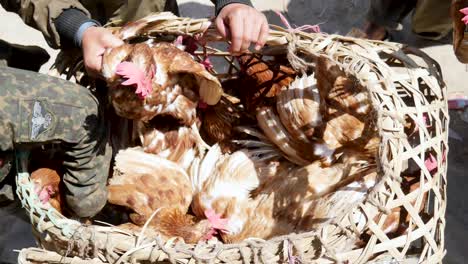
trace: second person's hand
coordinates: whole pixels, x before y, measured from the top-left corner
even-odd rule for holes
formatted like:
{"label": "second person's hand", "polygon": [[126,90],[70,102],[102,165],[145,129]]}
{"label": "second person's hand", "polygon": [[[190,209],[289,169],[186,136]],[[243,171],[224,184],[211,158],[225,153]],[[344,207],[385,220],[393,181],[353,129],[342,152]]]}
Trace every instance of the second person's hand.
{"label": "second person's hand", "polygon": [[254,8],[244,4],[234,3],[222,8],[215,21],[217,28],[221,35],[231,41],[230,51],[233,53],[237,53],[248,50],[251,43],[255,45],[255,49],[258,50],[262,48],[266,41],[268,35],[269,29],[268,23],[265,15]]}

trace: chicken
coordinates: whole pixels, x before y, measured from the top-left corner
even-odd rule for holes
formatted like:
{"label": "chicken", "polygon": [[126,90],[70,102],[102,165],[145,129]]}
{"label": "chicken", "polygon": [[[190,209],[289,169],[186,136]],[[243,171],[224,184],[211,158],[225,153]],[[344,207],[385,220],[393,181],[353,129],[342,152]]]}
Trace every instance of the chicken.
{"label": "chicken", "polygon": [[[186,53],[168,43],[139,43],[137,44],[126,44],[107,51],[103,59],[103,74],[110,88],[109,92],[111,100],[117,114],[123,117],[135,120],[134,133],[140,140],[145,151],[149,152],[182,164],[186,169],[190,163],[196,149],[201,151],[208,146],[201,138],[198,130],[199,122],[196,111],[198,103],[214,105],[221,99],[222,89],[218,80],[204,69],[202,65],[196,62]],[[169,125],[163,122],[169,120]]]}
{"label": "chicken", "polygon": [[214,145],[200,163],[194,163],[190,173],[195,194],[192,206],[193,211],[197,217],[202,218],[207,215],[207,211],[214,210],[215,220],[224,224],[217,228],[223,241],[227,243],[239,242],[250,237],[256,237],[264,239],[299,231],[308,231],[330,221],[350,206],[362,201],[367,191],[375,185],[376,166],[373,157],[361,155],[354,152],[347,152],[340,157],[341,162],[325,168],[317,161],[306,166],[298,166],[282,159],[271,159],[267,148],[261,156],[251,150],[243,149],[230,155],[222,154],[219,146]]}
{"label": "chicken", "polygon": [[374,118],[371,114],[373,108],[369,93],[359,82],[354,76],[345,73],[336,63],[325,57],[319,56],[317,60],[317,64],[315,73],[317,80],[317,85],[322,99],[325,101],[326,105],[347,113],[361,119],[370,119]]}
{"label": "chicken", "polygon": [[313,141],[313,137],[316,127],[322,125],[323,121],[323,113],[319,92],[316,86],[316,81],[314,76],[303,76],[298,78],[288,86],[283,87],[276,97],[277,99],[277,103],[276,107],[281,121],[291,136],[304,142]]}
{"label": "chicken", "polygon": [[[178,210],[186,214],[192,199],[192,190],[189,178],[186,172],[179,166],[172,162],[152,154],[146,153],[140,148],[130,148],[119,152],[115,159],[114,176],[109,180],[108,191],[108,202],[112,204],[124,206],[134,211],[129,215],[132,222],[138,225],[143,225],[150,217],[154,211],[163,208],[166,210]],[[158,218],[152,221],[158,221]]]}
{"label": "chicken", "polygon": [[183,239],[187,243],[196,243],[202,240],[212,239],[215,232],[212,220],[201,219],[188,214],[188,209],[192,199],[192,187],[187,174],[182,168],[171,162],[152,154],[144,153],[140,147],[121,151],[117,155],[113,178],[110,179],[108,188],[109,192],[108,201],[113,204],[127,207],[133,211],[130,215],[132,222],[117,226],[121,229],[135,233],[140,232],[144,224],[149,220],[149,226],[145,235],[151,237],[162,235],[165,239],[176,237]]}
{"label": "chicken", "polygon": [[[227,241],[231,242],[240,241],[241,238],[233,239],[245,230],[245,225],[252,222],[247,220],[255,213],[255,202],[249,196],[251,191],[258,187],[260,182],[257,168],[262,163],[261,159],[253,157],[249,152],[245,150],[236,152],[232,154],[222,154],[220,147],[214,144],[201,162],[192,164],[191,175],[192,182],[195,193],[192,205],[192,209],[195,215],[200,218],[211,218],[210,222],[216,221],[222,223],[217,229],[223,237],[223,241]],[[257,233],[250,233],[255,237],[266,237],[260,225],[256,228]],[[273,223],[264,223],[267,228]],[[222,215],[227,219],[221,219]],[[210,214],[211,210],[216,213]]]}
{"label": "chicken", "polygon": [[254,120],[249,119],[238,102],[234,98],[223,95],[220,101],[215,106],[206,106],[199,110],[201,121],[202,119],[201,132],[204,140],[206,140],[208,144],[212,145],[216,143],[228,141],[232,139],[235,133],[234,129],[236,126],[243,125],[253,124]]}
{"label": "chicken", "polygon": [[254,112],[258,107],[266,105],[271,102],[280,91],[282,87],[287,86],[293,81],[296,74],[294,70],[286,66],[272,63],[268,64],[253,55],[241,55],[238,59],[241,69],[239,76],[241,83],[237,90],[240,100],[248,112]]}
{"label": "chicken", "polygon": [[61,179],[58,167],[51,166],[51,168],[43,167],[45,168],[40,168],[32,172],[30,178],[35,185],[35,189],[41,202],[44,204],[48,203],[59,212],[62,213],[62,208],[64,208],[64,200],[62,196],[63,192],[61,184],[60,185]]}
{"label": "chicken", "polygon": [[[345,215],[351,209],[364,200],[369,191],[376,185],[378,178],[376,156],[376,152],[368,152],[358,151],[351,149],[346,149],[341,155],[335,164],[328,168],[319,169],[312,164],[306,167],[308,173],[310,197],[304,199],[303,203],[306,204],[310,200],[310,207],[303,206],[303,212],[305,212],[297,226],[297,230],[304,231],[314,229],[318,229],[335,220],[337,217]],[[331,169],[337,171],[328,177],[323,177],[328,172],[329,174]],[[323,178],[329,178],[324,180]]]}
{"label": "chicken", "polygon": [[159,43],[153,44],[139,43],[137,44],[127,44],[108,50],[103,57],[103,75],[110,87],[109,91],[113,106],[119,115],[126,118],[148,121],[157,115],[166,114],[178,119],[184,124],[190,126],[195,122],[197,102],[201,100],[209,105],[215,105],[221,97],[222,89],[218,80],[206,71],[202,65],[196,62],[186,53],[180,50],[170,43]]}
{"label": "chicken", "polygon": [[142,226],[131,223],[122,224],[117,226],[117,228],[137,235],[143,234],[152,241],[157,237],[160,236],[165,240],[172,238],[177,238],[181,239],[186,243],[196,244],[200,241],[208,240],[213,238],[213,231],[208,220],[197,220],[197,218],[191,215],[181,212],[180,210],[168,209],[163,208],[155,214],[156,220],[152,222],[150,226],[145,229]]}
{"label": "chicken", "polygon": [[377,130],[373,123],[365,123],[354,116],[343,111],[338,110],[330,106],[327,111],[328,113],[323,134],[323,139],[328,147],[336,152],[340,152],[341,149],[348,147],[352,147],[356,149],[376,151],[376,142],[378,145],[378,135]]}
{"label": "chicken", "polygon": [[[415,224],[408,213],[408,211],[402,206],[391,209],[390,213],[385,220],[382,226],[382,231],[390,236],[399,236],[407,233],[409,228]],[[409,201],[411,205],[416,209],[419,214],[421,214],[427,201],[427,193],[424,193],[420,198],[416,198],[421,191],[421,184],[418,178],[414,178],[406,176],[402,176],[402,188],[406,196],[407,195],[411,194],[414,198]],[[378,223],[378,219],[380,218],[380,215],[377,215],[374,220]],[[419,207],[415,206],[419,203]]]}
{"label": "chicken", "polygon": [[202,144],[198,137],[198,133],[195,125],[193,125],[194,129],[179,125],[175,119],[169,116],[158,116],[148,122],[136,121],[136,129],[139,133],[139,137],[144,151],[148,153],[156,154],[160,157],[179,164],[186,170],[190,165],[197,152],[198,148]]}
{"label": "chicken", "polygon": [[320,160],[326,165],[330,165],[334,160],[334,151],[327,146],[324,141],[314,135],[316,129],[323,126],[321,104],[314,76],[303,76],[298,78],[287,87],[283,87],[276,97],[277,99],[276,109],[272,107],[266,106],[260,107],[257,111],[257,118],[258,124],[270,141],[274,143],[282,152],[287,159],[298,165],[307,165],[316,160]]}

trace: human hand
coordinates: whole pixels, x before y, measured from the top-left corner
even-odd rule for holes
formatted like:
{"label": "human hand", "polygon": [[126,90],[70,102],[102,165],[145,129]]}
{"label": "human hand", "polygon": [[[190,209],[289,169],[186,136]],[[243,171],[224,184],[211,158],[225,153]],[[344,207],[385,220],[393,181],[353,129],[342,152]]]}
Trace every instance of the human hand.
{"label": "human hand", "polygon": [[230,51],[233,53],[237,53],[248,50],[251,43],[255,43],[255,49],[258,50],[262,48],[266,41],[267,35],[268,37],[269,28],[267,20],[265,16],[254,8],[244,4],[232,3],[222,8],[215,21],[217,29],[223,37],[231,40],[231,44]]}
{"label": "human hand", "polygon": [[90,76],[97,77],[101,77],[102,59],[104,53],[106,49],[116,47],[125,43],[120,39],[111,33],[108,29],[100,27],[88,27],[83,34],[82,43],[82,47],[83,57],[85,68],[87,72]]}

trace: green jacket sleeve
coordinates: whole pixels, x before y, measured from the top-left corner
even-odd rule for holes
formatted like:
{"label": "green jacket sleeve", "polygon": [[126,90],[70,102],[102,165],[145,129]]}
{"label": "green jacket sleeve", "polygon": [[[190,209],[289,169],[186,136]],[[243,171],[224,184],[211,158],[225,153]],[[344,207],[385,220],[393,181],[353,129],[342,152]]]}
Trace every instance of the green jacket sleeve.
{"label": "green jacket sleeve", "polygon": [[59,48],[61,43],[60,38],[54,23],[55,19],[66,9],[73,8],[80,10],[89,17],[91,17],[87,9],[77,0],[0,0],[0,4],[8,11],[17,13],[26,24],[42,32],[49,45],[54,48]]}

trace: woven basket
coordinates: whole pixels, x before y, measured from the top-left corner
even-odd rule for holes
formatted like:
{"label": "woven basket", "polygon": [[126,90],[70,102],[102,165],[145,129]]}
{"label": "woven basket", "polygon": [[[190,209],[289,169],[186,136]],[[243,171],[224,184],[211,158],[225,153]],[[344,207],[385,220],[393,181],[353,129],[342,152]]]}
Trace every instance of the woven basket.
{"label": "woven basket", "polygon": [[[365,40],[318,33],[309,33],[273,26],[266,47],[261,51],[263,55],[285,55],[295,69],[310,66],[303,58],[321,55],[333,60],[348,73],[354,75],[369,92],[377,111],[377,125],[381,139],[379,159],[380,182],[362,203],[352,208],[344,215],[323,229],[299,234],[291,234],[269,240],[249,239],[238,244],[202,243],[195,245],[182,243],[176,239],[165,241],[161,239],[151,240],[143,236],[129,234],[114,227],[103,225],[83,225],[76,221],[65,218],[53,209],[47,209],[39,202],[28,173],[22,172],[17,175],[18,194],[31,219],[34,230],[43,249],[30,248],[20,251],[19,263],[146,263],[150,262],[193,263],[205,262],[214,263],[369,263],[399,263],[415,257],[418,263],[440,263],[445,254],[444,237],[446,201],[447,172],[446,156],[448,149],[448,112],[445,87],[438,64],[424,53],[400,44]],[[181,18],[163,12],[162,19],[144,37],[152,36],[185,35],[193,36],[203,34],[210,45],[222,40],[209,20]],[[410,217],[407,234],[396,237],[388,237],[381,228],[391,211],[398,207]],[[234,60],[228,52],[209,47],[204,53],[212,57],[224,58],[228,62],[225,73],[217,73],[220,77],[234,74],[236,70]],[[417,169],[420,188],[410,193],[402,183],[402,172],[409,167]],[[350,236],[361,236],[368,234],[367,243],[351,251],[344,252],[338,251]],[[417,132],[410,136],[405,133],[405,125],[409,120],[418,126]],[[353,219],[357,215],[365,216],[366,222],[364,226],[358,226]]]}

